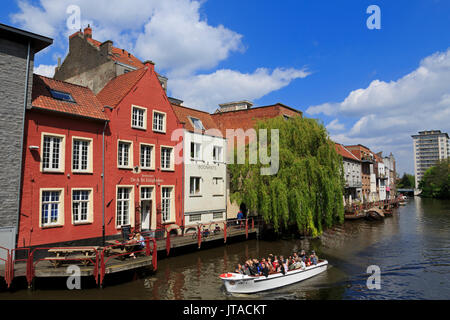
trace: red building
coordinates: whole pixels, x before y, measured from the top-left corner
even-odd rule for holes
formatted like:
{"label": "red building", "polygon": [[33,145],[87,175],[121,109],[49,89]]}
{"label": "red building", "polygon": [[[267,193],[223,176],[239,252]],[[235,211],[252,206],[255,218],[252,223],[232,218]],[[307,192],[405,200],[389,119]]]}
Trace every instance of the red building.
{"label": "red building", "polygon": [[106,200],[106,234],[113,234],[119,232],[122,225],[130,225],[139,229],[176,228],[183,224],[183,163],[175,159],[176,154],[182,160],[182,135],[177,136],[176,141],[172,141],[172,132],[177,129],[182,130],[182,126],[177,119],[151,62],[146,62],[143,68],[120,75],[112,79],[96,96],[104,106],[110,120],[109,128],[110,132],[106,142]]}
{"label": "red building", "polygon": [[24,247],[98,237],[102,237],[102,177],[102,137],[108,119],[99,101],[88,88],[66,83],[41,76],[34,75],[32,94],[32,108],[26,111],[22,170],[23,174],[22,192],[17,247]]}

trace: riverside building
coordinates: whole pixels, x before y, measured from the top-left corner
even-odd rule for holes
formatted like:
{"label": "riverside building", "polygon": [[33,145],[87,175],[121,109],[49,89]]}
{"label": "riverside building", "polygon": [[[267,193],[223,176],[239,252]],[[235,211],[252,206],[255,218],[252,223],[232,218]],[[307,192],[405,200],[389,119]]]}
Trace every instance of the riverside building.
{"label": "riverside building", "polygon": [[419,183],[427,169],[435,165],[440,160],[450,157],[450,142],[448,133],[442,132],[439,130],[432,130],[428,131],[421,131],[416,135],[412,135],[413,140],[414,156],[415,185],[416,188],[418,188]]}

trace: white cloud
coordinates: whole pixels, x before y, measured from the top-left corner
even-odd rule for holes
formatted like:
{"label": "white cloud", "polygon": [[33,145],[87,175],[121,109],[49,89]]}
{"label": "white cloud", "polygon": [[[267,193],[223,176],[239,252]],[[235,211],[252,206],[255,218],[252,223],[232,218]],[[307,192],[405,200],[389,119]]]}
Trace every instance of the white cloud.
{"label": "white cloud", "polygon": [[309,75],[309,71],[290,68],[289,69],[277,68],[271,72],[265,68],[260,68],[252,73],[242,73],[234,70],[222,69],[210,74],[205,74],[171,80],[170,89],[173,96],[181,98],[186,106],[191,106],[211,112],[217,108],[219,103],[245,99],[253,100],[286,86],[295,79],[303,78]]}
{"label": "white cloud", "polygon": [[413,173],[412,135],[422,130],[438,129],[449,132],[450,126],[450,48],[446,51],[434,53],[421,61],[417,69],[397,80],[388,82],[377,80],[372,81],[367,88],[361,88],[353,91],[341,102],[336,103],[330,102],[308,108],[305,113],[314,114],[336,115],[338,120],[354,118],[358,119],[347,133],[332,136],[338,141],[345,144],[359,143],[375,149],[374,151],[382,150],[399,154],[404,158],[398,163],[400,168]]}
{"label": "white cloud", "polygon": [[55,71],[56,65],[44,65],[42,64],[34,68],[34,73],[48,77],[53,77]]}
{"label": "white cloud", "polygon": [[142,57],[147,57],[156,62],[158,67],[168,71],[169,77],[186,76],[200,70],[205,70],[216,67],[218,63],[228,58],[232,52],[243,50],[242,35],[228,29],[221,25],[215,27],[208,24],[207,20],[200,17],[200,3],[196,1],[180,1],[162,2],[145,26],[145,31],[138,36],[134,51]]}
{"label": "white cloud", "polygon": [[341,131],[345,129],[345,125],[339,122],[339,121],[337,118],[333,120],[326,126],[327,130],[332,131]]}

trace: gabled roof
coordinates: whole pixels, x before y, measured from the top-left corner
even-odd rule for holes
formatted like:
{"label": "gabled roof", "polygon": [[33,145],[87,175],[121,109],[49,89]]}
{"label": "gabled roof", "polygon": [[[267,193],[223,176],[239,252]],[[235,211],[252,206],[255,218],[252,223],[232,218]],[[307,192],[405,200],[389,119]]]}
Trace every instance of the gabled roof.
{"label": "gabled roof", "polygon": [[342,145],[338,143],[335,143],[335,147],[337,152],[344,158],[345,158],[356,161],[361,161],[356,156]]}
{"label": "gabled roof", "polygon": [[[123,49],[118,48],[113,46],[112,49],[112,57],[111,55],[112,60],[134,67],[138,69],[144,67],[144,65],[140,60],[130,53]],[[86,38],[89,42],[99,48],[102,43],[102,42],[96,40],[91,38]]]}
{"label": "gabled roof", "polygon": [[[199,132],[199,130],[194,128],[191,118],[199,119],[202,123],[205,130],[214,129],[218,129],[218,127],[210,114],[206,112],[178,105],[172,103],[171,105],[173,110],[179,121],[183,124],[185,129],[192,132]],[[219,136],[219,134],[214,134],[212,131],[212,135]]]}
{"label": "gabled roof", "polygon": [[102,104],[107,106],[116,107],[121,101],[130,91],[135,85],[143,76],[149,68],[145,67],[140,69],[123,74],[116,77],[109,81],[107,85],[97,94],[97,97]]}
{"label": "gabled roof", "polygon": [[[99,120],[108,120],[108,118],[103,111],[103,106],[92,91],[89,88],[60,81],[39,75],[34,74],[33,77],[32,100],[32,109],[43,109],[75,116]],[[50,89],[70,94],[73,98],[74,102],[70,102],[57,99],[52,96]]]}

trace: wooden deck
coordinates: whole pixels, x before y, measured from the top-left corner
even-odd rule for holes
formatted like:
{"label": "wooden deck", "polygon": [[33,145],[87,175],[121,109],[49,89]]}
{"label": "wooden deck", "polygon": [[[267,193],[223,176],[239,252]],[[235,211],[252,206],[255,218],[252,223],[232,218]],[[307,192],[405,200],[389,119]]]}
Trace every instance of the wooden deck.
{"label": "wooden deck", "polygon": [[[66,277],[70,275],[67,271],[67,266],[75,264],[79,266],[81,272],[81,276],[93,276],[95,268],[92,264],[86,266],[82,265],[80,261],[76,262],[68,261],[57,267],[47,260],[41,260],[35,264],[35,278]],[[123,260],[118,257],[105,258],[105,274],[110,274],[145,267],[152,267],[152,256],[137,256],[136,259],[130,258]],[[197,238],[193,239],[191,233],[184,236],[174,236],[170,238],[170,248],[177,248],[187,246],[197,246],[198,242]],[[231,238],[245,236],[246,232],[244,227],[238,227],[234,226],[227,229],[227,240]],[[14,277],[26,277],[26,263],[22,262],[17,262],[14,267]],[[207,237],[202,239],[202,244],[215,241],[219,241],[224,242],[224,234],[222,230],[219,234],[211,234]],[[167,239],[157,240],[157,251],[166,251]],[[5,264],[0,264],[0,279],[4,280]],[[258,232],[258,228],[248,228],[248,236]],[[100,262],[98,272],[100,273]]]}

